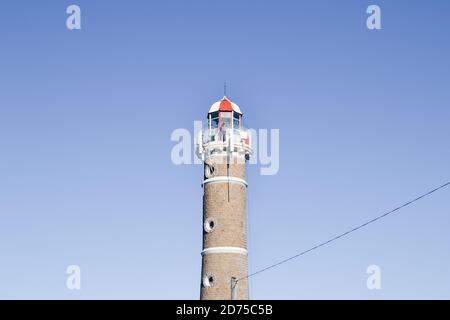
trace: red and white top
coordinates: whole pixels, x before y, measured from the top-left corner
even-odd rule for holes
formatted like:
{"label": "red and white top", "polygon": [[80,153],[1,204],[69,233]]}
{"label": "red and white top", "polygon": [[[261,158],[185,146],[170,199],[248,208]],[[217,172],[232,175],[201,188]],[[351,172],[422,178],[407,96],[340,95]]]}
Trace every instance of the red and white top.
{"label": "red and white top", "polygon": [[238,105],[233,102],[231,102],[225,95],[221,100],[217,102],[212,105],[209,111],[209,113],[220,111],[232,111],[242,114],[242,113]]}

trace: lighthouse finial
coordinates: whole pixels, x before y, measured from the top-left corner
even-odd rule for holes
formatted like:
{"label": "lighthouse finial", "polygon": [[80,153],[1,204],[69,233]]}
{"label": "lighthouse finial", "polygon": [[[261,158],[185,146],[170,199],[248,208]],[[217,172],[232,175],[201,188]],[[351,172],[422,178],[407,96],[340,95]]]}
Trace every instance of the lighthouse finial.
{"label": "lighthouse finial", "polygon": [[225,80],[224,82],[224,96],[228,95],[227,94],[227,85]]}

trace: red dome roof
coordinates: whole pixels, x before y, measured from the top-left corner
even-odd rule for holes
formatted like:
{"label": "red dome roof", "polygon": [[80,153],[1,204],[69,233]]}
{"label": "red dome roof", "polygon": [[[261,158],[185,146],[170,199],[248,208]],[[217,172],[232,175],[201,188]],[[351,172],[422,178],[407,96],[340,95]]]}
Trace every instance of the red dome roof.
{"label": "red dome roof", "polygon": [[231,102],[225,97],[220,101],[219,110],[220,111],[233,111],[233,108]]}
{"label": "red dome roof", "polygon": [[242,113],[238,105],[233,102],[232,102],[225,96],[219,101],[218,101],[212,105],[209,111],[209,113],[219,111],[226,111],[230,112],[232,111],[242,114]]}

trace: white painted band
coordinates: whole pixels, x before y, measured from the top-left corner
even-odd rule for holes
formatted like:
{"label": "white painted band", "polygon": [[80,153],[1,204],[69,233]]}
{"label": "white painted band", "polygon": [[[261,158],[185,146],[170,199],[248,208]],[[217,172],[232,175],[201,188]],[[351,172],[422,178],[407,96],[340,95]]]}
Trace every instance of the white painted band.
{"label": "white painted band", "polygon": [[247,187],[247,182],[243,179],[234,177],[222,176],[218,176],[216,177],[215,177],[204,180],[203,185],[210,183],[227,182],[238,183],[242,184]]}
{"label": "white painted band", "polygon": [[243,248],[237,247],[210,247],[212,248],[207,248],[202,251],[201,254],[202,256],[210,254],[219,253],[233,253],[247,255],[247,250]]}

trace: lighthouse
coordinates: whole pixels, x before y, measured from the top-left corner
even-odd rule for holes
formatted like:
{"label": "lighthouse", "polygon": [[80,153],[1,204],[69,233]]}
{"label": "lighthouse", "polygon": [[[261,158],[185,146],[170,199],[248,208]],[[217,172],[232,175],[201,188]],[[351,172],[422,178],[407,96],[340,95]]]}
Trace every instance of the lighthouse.
{"label": "lighthouse", "polygon": [[249,299],[248,282],[246,278],[248,274],[246,208],[246,164],[252,153],[250,132],[243,127],[243,115],[239,106],[225,96],[220,100],[212,105],[207,115],[207,122],[197,137],[197,156],[203,161],[204,175],[202,186],[203,190],[203,242],[200,299],[207,300]]}

